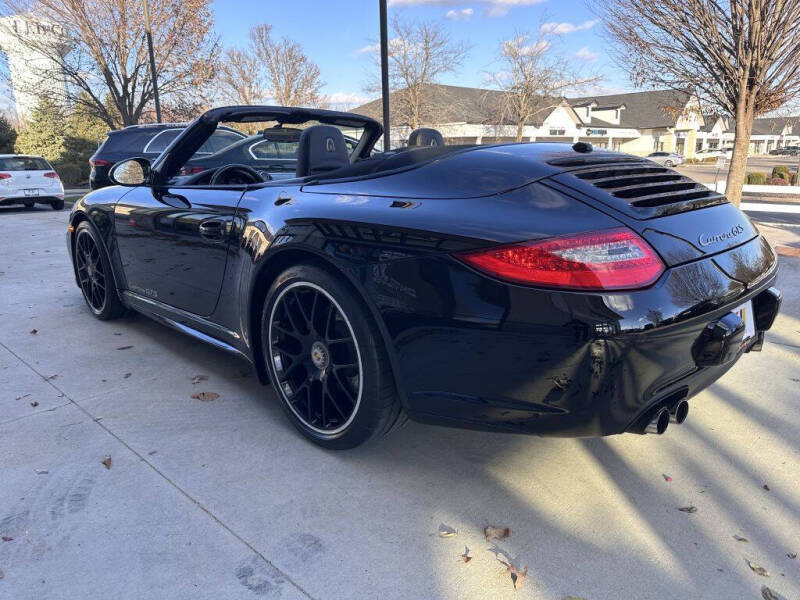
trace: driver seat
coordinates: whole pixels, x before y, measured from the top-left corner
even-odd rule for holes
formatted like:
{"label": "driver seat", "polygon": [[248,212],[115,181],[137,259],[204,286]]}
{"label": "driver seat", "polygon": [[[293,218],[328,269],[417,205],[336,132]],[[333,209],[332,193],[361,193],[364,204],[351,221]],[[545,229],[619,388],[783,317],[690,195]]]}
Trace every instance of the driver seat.
{"label": "driver seat", "polygon": [[323,173],[350,166],[349,156],[342,132],[336,127],[329,125],[315,125],[304,130],[299,139],[297,155],[296,176],[301,177]]}

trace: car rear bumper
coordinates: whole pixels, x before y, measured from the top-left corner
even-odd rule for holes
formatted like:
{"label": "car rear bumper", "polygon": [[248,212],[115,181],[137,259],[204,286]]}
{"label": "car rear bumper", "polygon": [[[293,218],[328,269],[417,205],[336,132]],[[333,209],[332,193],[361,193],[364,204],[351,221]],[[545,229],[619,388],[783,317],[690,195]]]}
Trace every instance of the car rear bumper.
{"label": "car rear bumper", "polygon": [[[760,348],[763,333],[739,345],[717,364],[699,361],[697,348],[707,327],[743,304],[769,293],[777,272],[777,261],[769,246],[757,239],[720,255],[670,268],[652,288],[625,293],[591,294],[541,290],[498,282],[480,275],[449,257],[430,257],[385,267],[380,278],[366,285],[385,322],[391,341],[397,378],[409,417],[427,423],[478,429],[563,436],[598,436],[626,432],[660,405],[694,395],[718,379],[749,350]],[[762,331],[773,323],[761,317]]]}
{"label": "car rear bumper", "polygon": [[13,196],[9,197],[7,196],[0,198],[0,206],[21,205],[31,203],[54,204],[52,203],[63,201],[64,193],[60,194],[55,194],[35,196]]}

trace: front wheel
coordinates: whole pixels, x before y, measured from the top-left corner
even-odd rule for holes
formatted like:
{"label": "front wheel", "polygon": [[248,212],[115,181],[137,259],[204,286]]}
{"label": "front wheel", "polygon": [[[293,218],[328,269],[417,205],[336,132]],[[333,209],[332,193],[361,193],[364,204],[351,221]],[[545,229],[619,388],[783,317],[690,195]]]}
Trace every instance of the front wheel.
{"label": "front wheel", "polygon": [[670,168],[674,166],[674,164],[672,161],[668,160],[666,162],[665,160],[664,166]]}
{"label": "front wheel", "polygon": [[330,449],[345,449],[357,446],[380,433],[385,433],[404,420],[387,356],[377,327],[356,294],[345,284],[326,271],[310,265],[297,265],[286,270],[277,277],[268,292],[262,315],[262,348],[272,382],[283,407],[296,428],[313,442]]}
{"label": "front wheel", "polygon": [[125,309],[120,300],[116,288],[109,259],[106,250],[87,221],[80,223],[76,229],[73,254],[73,259],[78,281],[86,303],[91,312],[100,320],[111,320],[124,314]]}

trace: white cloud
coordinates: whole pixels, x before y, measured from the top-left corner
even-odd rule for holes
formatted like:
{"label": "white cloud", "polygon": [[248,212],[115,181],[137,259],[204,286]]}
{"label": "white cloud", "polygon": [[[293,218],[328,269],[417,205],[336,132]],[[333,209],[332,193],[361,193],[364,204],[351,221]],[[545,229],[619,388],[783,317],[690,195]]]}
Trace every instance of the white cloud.
{"label": "white cloud", "polygon": [[589,20],[577,25],[567,22],[563,22],[559,23],[553,22],[544,23],[540,28],[541,31],[547,33],[551,33],[559,35],[569,33],[591,29],[593,27],[598,23],[598,20]]}
{"label": "white cloud", "polygon": [[356,55],[368,54],[380,51],[380,43],[374,43],[376,44],[371,44],[363,47],[355,51],[353,54]]}
{"label": "white cloud", "polygon": [[[491,17],[501,17],[506,15],[510,8],[520,6],[530,6],[544,2],[547,0],[474,0],[476,3],[485,6],[484,15]],[[397,6],[426,5],[450,6],[464,3],[463,0],[389,0],[389,4]]]}
{"label": "white cloud", "polygon": [[372,98],[355,93],[339,92],[335,92],[325,96],[325,100],[332,105],[359,105],[367,102]]}
{"label": "white cloud", "polygon": [[457,10],[451,9],[445,14],[445,18],[449,20],[457,20],[455,21],[469,20],[473,15],[475,11],[471,8],[466,8],[461,10]]}
{"label": "white cloud", "polygon": [[597,54],[591,51],[588,47],[584,46],[577,51],[574,55],[578,59],[589,62],[597,59]]}

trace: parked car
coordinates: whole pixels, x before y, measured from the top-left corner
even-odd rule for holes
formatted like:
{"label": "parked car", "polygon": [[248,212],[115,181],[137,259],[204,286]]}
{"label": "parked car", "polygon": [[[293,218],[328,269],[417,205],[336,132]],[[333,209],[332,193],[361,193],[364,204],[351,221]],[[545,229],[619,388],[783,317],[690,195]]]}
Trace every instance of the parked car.
{"label": "parked car", "polygon": [[[238,141],[223,149],[210,155],[196,155],[185,164],[180,171],[180,175],[189,176],[230,164],[246,164],[253,168],[266,180],[294,177],[296,167],[297,151],[302,129],[287,127],[270,127],[258,134]],[[348,153],[353,153],[359,140],[345,134],[344,139]]]}
{"label": "parked car", "polygon": [[695,158],[702,160],[702,159],[719,157],[723,155],[723,153],[720,149],[716,148],[706,148],[695,151]]}
{"label": "parked car", "polygon": [[[251,106],[213,108],[187,127],[155,162],[140,157],[117,164],[109,175],[120,186],[94,191],[77,202],[70,216],[67,241],[76,280],[91,314],[106,321],[131,309],[249,361],[301,434],[325,448],[347,449],[388,431],[408,417],[427,423],[496,431],[565,436],[594,436],[624,433],[661,433],[688,417],[688,399],[717,380],[747,352],[759,350],[780,306],[777,255],[748,218],[722,195],[650,160],[578,144],[529,143],[482,146],[425,145],[369,156],[383,132],[379,122],[357,114],[323,110]],[[311,123],[298,138],[294,177],[266,181],[251,162],[222,165],[184,178],[177,175],[220,123],[260,121],[284,127]],[[361,131],[355,149],[349,152],[342,129]]]}
{"label": "parked car", "polygon": [[50,205],[54,210],[61,210],[64,206],[64,190],[61,180],[57,173],[47,160],[40,156],[2,154],[0,158],[0,205],[23,205],[27,208],[31,208],[37,203]]}
{"label": "parked car", "polygon": [[[185,128],[186,124],[175,123],[165,124],[150,124],[134,125],[108,132],[105,139],[90,159],[91,171],[89,180],[91,189],[98,189],[112,184],[107,176],[110,168],[119,161],[134,157],[144,157],[154,160]],[[224,127],[217,130],[197,152],[199,156],[208,155],[246,137],[246,134],[231,128]]]}
{"label": "parked car", "polygon": [[685,162],[684,155],[672,152],[654,152],[649,154],[647,158],[654,162],[667,167],[671,167],[686,163]]}
{"label": "parked car", "polygon": [[787,146],[784,148],[785,150],[784,154],[792,156],[796,156],[800,155],[800,146],[792,145],[794,146]]}

